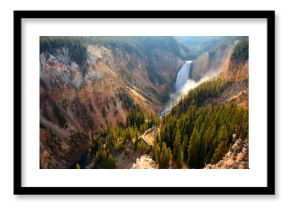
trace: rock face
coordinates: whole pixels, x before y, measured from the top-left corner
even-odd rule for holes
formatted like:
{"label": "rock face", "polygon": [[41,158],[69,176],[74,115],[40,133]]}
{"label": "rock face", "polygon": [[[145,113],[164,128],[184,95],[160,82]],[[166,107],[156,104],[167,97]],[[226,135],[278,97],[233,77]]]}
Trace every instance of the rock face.
{"label": "rock face", "polygon": [[249,167],[248,160],[249,162],[248,155],[248,140],[244,140],[238,139],[232,146],[232,147],[228,153],[224,156],[222,160],[215,164],[207,164],[205,167],[205,169],[248,169]]}
{"label": "rock face", "polygon": [[161,48],[153,48],[151,53],[143,56],[114,47],[110,46],[106,47],[98,45],[87,45],[87,61],[84,66],[79,65],[70,58],[68,47],[56,48],[53,52],[46,52],[40,53],[40,168],[66,168],[70,166],[89,150],[90,137],[92,134],[109,126],[121,125],[125,123],[128,110],[133,103],[139,106],[146,112],[151,113],[158,112],[161,107],[163,98],[168,92],[179,68],[183,62],[181,59],[169,51]]}
{"label": "rock face", "polygon": [[146,155],[143,155],[139,158],[136,159],[136,164],[135,162],[132,166],[132,169],[156,169],[157,167],[157,165],[155,161],[149,156],[145,154]]}
{"label": "rock face", "polygon": [[222,71],[228,68],[230,63],[230,59],[233,52],[233,50],[236,44],[236,42],[232,43],[227,46],[222,47],[217,50],[213,52],[205,52],[198,57],[197,59],[192,61],[190,68],[190,77],[195,81],[199,81],[202,77],[209,76],[210,76],[217,72]]}

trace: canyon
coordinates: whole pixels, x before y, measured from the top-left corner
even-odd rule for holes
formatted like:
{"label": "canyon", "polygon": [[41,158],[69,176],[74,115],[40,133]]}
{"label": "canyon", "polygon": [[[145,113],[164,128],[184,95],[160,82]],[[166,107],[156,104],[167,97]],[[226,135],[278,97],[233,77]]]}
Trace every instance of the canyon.
{"label": "canyon", "polygon": [[[126,46],[108,42],[98,43],[99,39],[86,37],[84,41],[86,42],[85,52],[87,56],[85,62],[76,62],[68,45],[55,46],[52,50],[43,50],[40,54],[40,168],[66,168],[73,167],[83,156],[92,151],[92,146],[94,142],[94,134],[110,128],[126,126],[130,112],[133,107],[141,110],[148,115],[157,116],[162,120],[162,116],[171,112],[172,108],[193,89],[197,87],[204,82],[218,78],[234,78],[237,82],[226,88],[219,97],[208,99],[206,103],[222,103],[237,102],[243,106],[247,106],[248,87],[246,81],[248,73],[248,66],[247,61],[234,62],[232,56],[239,39],[231,39],[211,50],[203,51],[195,59],[185,60],[181,53],[185,53],[186,49],[182,46],[177,47],[174,40],[167,38],[165,42],[170,46],[164,46],[164,41],[157,38],[142,38],[138,39],[132,38]],[[147,156],[151,151],[133,151],[133,144],[127,147],[124,152],[113,152],[114,157],[120,162],[119,167],[141,167],[137,164],[144,161],[154,167],[158,167],[156,162]],[[133,156],[129,164],[125,157],[129,154]],[[138,163],[133,165],[137,158]],[[84,167],[91,163],[85,163]]]}

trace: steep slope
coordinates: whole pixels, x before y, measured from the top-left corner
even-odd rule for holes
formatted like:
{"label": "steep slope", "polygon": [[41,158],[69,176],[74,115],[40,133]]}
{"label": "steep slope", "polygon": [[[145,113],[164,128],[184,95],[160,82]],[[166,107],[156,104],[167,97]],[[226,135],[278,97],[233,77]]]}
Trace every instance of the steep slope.
{"label": "steep slope", "polygon": [[191,67],[192,71],[191,74],[191,78],[197,81],[205,76],[209,76],[208,79],[212,79],[213,81],[217,79],[222,79],[229,82],[225,89],[220,95],[210,98],[205,101],[205,104],[209,104],[226,103],[234,102],[242,106],[248,106],[248,55],[248,44],[247,39],[241,38],[241,39],[234,41],[227,46],[223,46],[218,50],[211,54],[207,52],[198,57],[198,60],[192,62]]}
{"label": "steep slope", "polygon": [[196,60],[192,61],[190,70],[191,68],[190,76],[194,81],[198,81],[202,78],[206,76],[211,76],[216,73],[220,71],[226,70],[228,68],[231,61],[231,57],[233,53],[233,51],[235,47],[238,42],[238,40],[230,42],[229,42],[225,45],[220,46],[216,48],[213,50],[207,51],[201,54]]}
{"label": "steep slope", "polygon": [[[236,142],[244,141],[248,144],[248,46],[248,42],[247,38],[242,38],[237,42],[227,47],[229,48],[217,50],[213,56],[220,56],[215,59],[209,57],[208,53],[202,55],[198,61],[203,63],[196,64],[194,69],[199,69],[197,73],[202,75],[194,76],[190,77],[200,79],[214,71],[214,75],[199,84],[185,96],[182,96],[178,104],[172,108],[171,112],[166,114],[161,121],[160,133],[155,142],[152,155],[153,160],[155,160],[161,168],[173,167],[174,168],[204,168],[206,164],[216,164],[226,155],[226,159],[231,158],[230,154],[225,155]],[[241,160],[236,162],[235,167],[242,168],[247,168],[246,164]],[[229,166],[218,166],[218,168],[232,168]],[[216,68],[212,69],[213,65]]]}
{"label": "steep slope", "polygon": [[[129,109],[133,106],[138,106],[147,113],[155,113],[160,110],[163,100],[171,86],[171,83],[183,61],[177,56],[176,56],[169,50],[157,47],[152,47],[150,51],[142,56],[140,54],[109,45],[91,44],[85,46],[86,50],[86,59],[83,63],[83,57],[78,60],[80,53],[73,50],[69,50],[73,48],[77,50],[81,46],[77,43],[75,43],[76,39],[54,39],[50,40],[45,37],[45,49],[41,49],[40,58],[40,123],[41,127],[40,134],[40,168],[67,168],[80,158],[89,149],[91,140],[91,135],[110,126],[125,125]],[[152,75],[149,70],[153,70],[159,75]],[[72,55],[75,51],[76,55]]]}
{"label": "steep slope", "polygon": [[205,169],[247,169],[249,168],[248,149],[248,140],[244,140],[238,139],[232,146],[228,152],[225,155],[222,160],[215,164],[207,164],[205,167]]}
{"label": "steep slope", "polygon": [[[186,51],[184,46],[179,47],[178,42],[172,37],[42,37],[40,46],[40,168],[66,168],[74,166],[77,161],[87,155],[93,162],[90,167],[99,168],[110,168],[127,166],[126,156],[131,153],[149,154],[149,146],[138,142],[140,134],[159,122],[156,115],[163,108],[165,100],[173,89],[176,76],[184,62],[181,58]],[[160,138],[155,140],[159,144],[154,146],[156,156],[152,157],[158,164],[158,168],[173,167],[195,167],[200,168],[213,157],[215,163],[219,160],[231,144],[228,138],[237,133],[239,137],[247,138],[248,61],[245,52],[248,48],[242,44],[235,45],[235,41],[231,40],[221,45],[211,46],[211,50],[206,51],[190,64],[190,75],[188,80],[197,81],[199,86],[191,92],[185,98],[181,97],[181,101],[161,123],[163,127],[160,132]],[[211,150],[206,157],[195,159],[188,158],[193,152],[189,152],[189,144],[202,139],[190,140],[205,132],[212,140],[215,134],[202,128],[209,127],[217,133],[227,133],[226,137],[219,136],[223,144],[213,139]],[[207,119],[217,124],[207,124],[200,122],[190,125],[188,124],[197,122],[193,117]],[[222,126],[218,119],[232,112],[231,118],[224,120],[226,124]],[[191,134],[193,126],[198,126],[199,133]],[[202,83],[206,76],[210,76],[210,81]],[[236,122],[231,126],[229,120]],[[184,150],[180,154],[177,150]]]}

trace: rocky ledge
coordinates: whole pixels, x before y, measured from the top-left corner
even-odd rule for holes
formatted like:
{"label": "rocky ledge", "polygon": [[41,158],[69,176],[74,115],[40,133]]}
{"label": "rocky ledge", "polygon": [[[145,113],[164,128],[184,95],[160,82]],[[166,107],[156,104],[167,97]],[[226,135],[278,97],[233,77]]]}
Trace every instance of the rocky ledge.
{"label": "rocky ledge", "polygon": [[229,151],[223,158],[222,160],[215,164],[207,164],[205,167],[205,169],[247,169],[249,168],[248,157],[248,140],[246,140],[238,139],[232,146],[232,147]]}
{"label": "rocky ledge", "polygon": [[157,167],[157,165],[155,161],[149,156],[145,154],[146,155],[143,155],[139,158],[136,159],[136,164],[135,162],[132,166],[132,169],[156,169]]}

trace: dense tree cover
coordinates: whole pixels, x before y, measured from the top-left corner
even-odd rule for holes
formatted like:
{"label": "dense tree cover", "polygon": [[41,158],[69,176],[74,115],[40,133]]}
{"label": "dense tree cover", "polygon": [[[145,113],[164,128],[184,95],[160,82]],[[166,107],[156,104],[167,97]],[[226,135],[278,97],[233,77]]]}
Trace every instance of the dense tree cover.
{"label": "dense tree cover", "polygon": [[[181,100],[178,105],[174,107],[171,113],[164,116],[160,123],[156,116],[144,113],[141,108],[133,104],[128,111],[127,120],[125,126],[114,127],[110,127],[94,135],[93,140],[93,147],[91,153],[91,157],[95,163],[95,168],[112,168],[116,167],[116,161],[114,157],[117,153],[124,152],[129,149],[138,150],[149,153],[151,150],[152,158],[159,164],[159,168],[202,168],[208,163],[215,163],[221,160],[232,144],[239,138],[243,139],[248,138],[248,112],[247,108],[238,107],[235,103],[225,104],[218,104],[212,105],[207,101],[219,95],[233,82],[229,79],[216,79],[204,83],[189,93],[187,97]],[[143,132],[149,128],[160,124],[160,131],[152,148],[142,142],[139,138]]]}
{"label": "dense tree cover", "polygon": [[[248,112],[247,108],[238,107],[235,103],[227,104],[203,104],[208,100],[221,94],[226,87],[232,82],[231,80],[217,79],[216,80],[205,82],[189,93],[187,97],[181,100],[179,104],[173,108],[172,112],[164,117],[161,123],[161,129],[160,134],[157,138],[156,143],[153,148],[153,158],[158,162],[162,164],[161,168],[165,168],[171,166],[181,168],[187,167],[192,168],[203,168],[208,163],[215,163],[222,159],[224,155],[237,138],[248,138]],[[171,162],[168,160],[172,154]],[[167,151],[162,152],[163,149]]]}
{"label": "dense tree cover", "polygon": [[198,58],[201,54],[205,52],[209,52],[210,55],[214,55],[215,52],[223,47],[225,47],[229,45],[235,41],[236,40],[243,38],[243,37],[222,36],[179,36],[177,37],[176,37],[180,43],[180,44],[184,46],[185,53],[184,54],[184,59],[189,59],[193,60]]}
{"label": "dense tree cover", "polygon": [[142,57],[147,56],[153,49],[157,48],[161,48],[165,50],[169,51],[176,55],[181,57],[181,50],[182,48],[177,40],[177,39],[172,36],[97,36],[93,37],[87,37],[85,38],[87,43],[90,44],[97,44],[105,46],[111,46],[117,48],[118,48],[129,53],[135,53]]}
{"label": "dense tree cover", "polygon": [[[236,41],[238,40],[240,42],[248,43],[248,37],[244,36],[177,36],[176,38],[179,42],[179,46],[183,48],[183,56],[182,54],[183,59],[189,59],[193,60],[198,58],[201,54],[208,51],[210,56],[216,55],[217,51],[230,45]],[[239,57],[239,54],[237,53],[236,57]]]}
{"label": "dense tree cover", "polygon": [[86,47],[86,45],[83,37],[65,37],[59,36],[57,37],[40,37],[40,52],[47,52],[54,53],[56,49],[60,48],[65,47],[69,49],[69,54],[72,60],[76,61],[81,67],[85,64],[87,56]]}
{"label": "dense tree cover", "polygon": [[[94,162],[94,167],[92,168],[106,168],[110,169],[111,168],[115,168],[116,164],[116,162],[110,151],[111,146],[110,141],[111,137],[106,134],[108,133],[106,133],[102,132],[104,133],[99,133],[96,135],[94,137],[93,145],[91,153],[91,158],[92,158]],[[107,138],[109,139],[107,143],[106,144],[107,139],[105,138]]]}
{"label": "dense tree cover", "polygon": [[244,61],[248,60],[249,54],[249,45],[248,38],[244,38],[240,40],[236,46],[235,45],[234,51],[232,55],[232,61],[235,63],[242,61]]}
{"label": "dense tree cover", "polygon": [[93,36],[89,37],[86,37],[85,39],[87,44],[95,44],[107,47],[111,47],[118,48],[129,53],[135,53],[141,55],[140,45],[139,45],[137,40],[133,37],[121,36]]}
{"label": "dense tree cover", "polygon": [[138,108],[131,109],[128,114],[127,119],[127,126],[136,126],[139,130],[140,128],[140,126],[144,124],[145,120],[145,116],[142,110],[137,107]]}
{"label": "dense tree cover", "polygon": [[[40,52],[49,52],[53,53],[57,48],[66,47],[69,49],[69,54],[72,59],[82,66],[85,64],[87,56],[86,50],[87,44],[98,44],[104,46],[118,48],[129,53],[134,53],[142,57],[148,56],[155,48],[160,48],[169,51],[182,59],[195,59],[204,52],[207,51],[214,53],[223,46],[229,45],[229,43],[239,39],[240,41],[234,53],[233,58],[238,58],[247,59],[248,38],[240,37],[185,37],[163,36],[91,36],[87,37],[67,36],[44,36],[40,38]],[[148,66],[150,69],[150,64]]]}
{"label": "dense tree cover", "polygon": [[196,88],[193,91],[192,89],[184,99],[183,96],[178,104],[178,106],[173,107],[172,112],[173,114],[178,116],[187,111],[192,104],[197,104],[195,105],[199,106],[203,105],[206,101],[219,96],[225,89],[234,83],[234,80],[230,79],[227,79],[219,78],[217,79],[205,82],[201,84]]}
{"label": "dense tree cover", "polygon": [[173,150],[172,154],[176,167],[182,168],[185,166],[192,168],[202,168],[205,164],[218,162],[224,155],[237,138],[248,138],[248,113],[247,109],[238,107],[234,104],[207,106],[196,107],[193,103],[188,110],[179,116],[171,114],[166,116],[156,144],[154,147],[154,159],[161,163],[160,159],[167,158],[170,156],[170,151],[163,156],[163,152],[158,150]]}
{"label": "dense tree cover", "polygon": [[134,53],[142,57],[148,56],[155,48],[160,48],[166,50],[183,59],[195,59],[204,52],[220,46],[221,43],[233,38],[227,37],[185,37],[163,36],[90,36],[86,37],[68,36],[44,36],[40,38],[40,52],[49,52],[53,53],[57,48],[65,47],[69,48],[70,57],[80,65],[84,65],[86,61],[86,49],[87,45],[92,44],[96,44],[108,47],[118,48],[129,53]]}
{"label": "dense tree cover", "polygon": [[111,126],[101,132],[96,133],[93,137],[93,143],[92,149],[90,153],[90,157],[95,163],[94,168],[116,168],[116,161],[114,157],[117,153],[124,152],[130,147],[132,148],[131,151],[135,151],[138,150],[144,152],[150,152],[150,147],[142,142],[139,138],[143,132],[149,128],[158,124],[158,118],[152,114],[148,114],[144,113],[140,107],[134,104],[133,104],[127,115],[127,121],[126,125],[122,126],[114,127]]}

